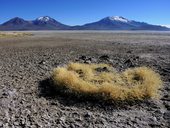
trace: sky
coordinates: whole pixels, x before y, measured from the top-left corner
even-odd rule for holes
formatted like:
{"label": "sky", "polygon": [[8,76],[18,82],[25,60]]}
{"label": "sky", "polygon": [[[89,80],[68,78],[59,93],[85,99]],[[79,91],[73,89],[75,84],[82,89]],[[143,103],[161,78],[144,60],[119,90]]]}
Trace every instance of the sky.
{"label": "sky", "polygon": [[49,16],[57,20],[58,21],[68,25],[80,25],[91,22],[97,21],[105,17],[110,16],[122,16],[126,18],[131,20],[142,21],[153,24],[166,25],[170,25],[170,0],[0,0],[0,24],[14,17],[19,17],[23,18],[27,20],[32,20],[38,17],[43,16]]}

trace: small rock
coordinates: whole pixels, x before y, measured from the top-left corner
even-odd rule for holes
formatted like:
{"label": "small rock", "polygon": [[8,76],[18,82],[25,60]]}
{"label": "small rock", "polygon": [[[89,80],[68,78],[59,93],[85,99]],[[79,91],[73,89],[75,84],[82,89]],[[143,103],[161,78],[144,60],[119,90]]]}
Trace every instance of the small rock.
{"label": "small rock", "polygon": [[133,60],[137,60],[141,57],[137,56],[133,58]]}
{"label": "small rock", "polygon": [[[170,91],[170,86],[166,86],[165,89],[168,91]],[[169,80],[170,82],[170,79]]]}
{"label": "small rock", "polygon": [[160,124],[157,120],[157,118],[156,117],[152,117],[150,118],[149,119],[149,125],[152,127],[159,126]]}
{"label": "small rock", "polygon": [[165,101],[164,104],[168,111],[169,109],[170,111],[170,102]]}
{"label": "small rock", "polygon": [[84,63],[89,64],[92,62],[89,60],[85,60]]}
{"label": "small rock", "polygon": [[92,60],[92,58],[90,57],[86,59],[86,60],[91,62]]}
{"label": "small rock", "polygon": [[11,91],[8,91],[8,95],[11,97],[12,97],[16,94],[16,90],[15,89]]}
{"label": "small rock", "polygon": [[128,124],[126,125],[133,126],[133,123],[130,121],[125,122]]}
{"label": "small rock", "polygon": [[81,60],[86,60],[87,57],[83,55],[78,58]]}
{"label": "small rock", "polygon": [[45,64],[45,61],[43,60],[38,63],[39,64]]}
{"label": "small rock", "polygon": [[159,109],[155,111],[155,113],[162,114],[164,113],[164,110],[160,109]]}
{"label": "small rock", "polygon": [[16,126],[19,126],[19,122],[14,122],[15,127]]}
{"label": "small rock", "polygon": [[170,95],[169,94],[168,94],[163,97],[168,98],[170,97]]}
{"label": "small rock", "polygon": [[0,127],[4,126],[3,125],[2,121],[1,123],[0,121]]}
{"label": "small rock", "polygon": [[76,128],[75,124],[71,123],[70,126],[70,128]]}
{"label": "small rock", "polygon": [[135,66],[132,60],[130,59],[127,60],[123,63],[125,64],[129,67],[134,67]]}
{"label": "small rock", "polygon": [[57,102],[51,102],[51,105],[59,105],[59,103]]}
{"label": "small rock", "polygon": [[3,95],[1,96],[7,96],[9,95],[5,92],[1,94]]}
{"label": "small rock", "polygon": [[9,124],[8,123],[4,123],[2,127],[3,128],[9,128]]}
{"label": "small rock", "polygon": [[64,117],[60,117],[60,121],[65,122],[66,118],[67,117],[62,116]]}
{"label": "small rock", "polygon": [[79,123],[77,122],[76,122],[74,123],[73,123],[69,126],[72,128],[79,128],[83,126]]}
{"label": "small rock", "polygon": [[161,99],[165,101],[170,101],[170,94],[168,94],[164,95],[165,96]]}
{"label": "small rock", "polygon": [[164,113],[164,117],[166,120],[170,120],[170,111],[168,111]]}
{"label": "small rock", "polygon": [[101,60],[109,60],[109,56],[107,55],[103,55],[98,58]]}
{"label": "small rock", "polygon": [[88,112],[83,116],[86,118],[90,118],[92,115],[92,113]]}
{"label": "small rock", "polygon": [[128,52],[127,50],[127,53],[131,53],[133,52],[129,50]]}

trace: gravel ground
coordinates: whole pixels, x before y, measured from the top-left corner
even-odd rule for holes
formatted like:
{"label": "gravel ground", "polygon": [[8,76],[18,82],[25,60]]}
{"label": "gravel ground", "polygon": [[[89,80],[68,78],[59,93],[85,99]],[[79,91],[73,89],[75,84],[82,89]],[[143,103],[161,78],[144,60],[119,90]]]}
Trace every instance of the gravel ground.
{"label": "gravel ground", "polygon": [[[20,37],[16,38],[0,39],[0,120],[0,127],[5,128],[54,128],[66,127],[77,128],[81,127],[94,128],[141,128],[166,128],[170,127],[170,33],[148,32],[109,32],[69,31],[71,32],[63,31],[56,32],[52,31],[45,32],[31,32],[35,35],[31,37]],[[129,67],[146,66],[150,67],[161,74],[164,85],[161,91],[161,95],[160,100],[149,100],[141,102],[127,103],[105,103],[101,101],[97,101],[88,99],[84,99],[58,93],[56,93],[50,84],[49,80],[51,72],[55,67],[68,63],[70,61],[75,61],[87,63],[98,63],[102,62],[112,64],[117,70],[121,71]]]}

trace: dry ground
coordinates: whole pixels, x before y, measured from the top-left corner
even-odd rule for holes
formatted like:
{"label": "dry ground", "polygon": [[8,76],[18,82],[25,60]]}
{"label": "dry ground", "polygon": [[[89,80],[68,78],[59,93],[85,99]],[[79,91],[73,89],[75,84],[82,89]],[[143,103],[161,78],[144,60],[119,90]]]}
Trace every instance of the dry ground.
{"label": "dry ground", "polygon": [[[100,31],[102,32],[90,31],[41,31],[37,32],[31,32],[34,36],[24,37],[13,37],[0,39],[0,126],[5,128],[12,127],[22,128],[24,127],[29,128],[40,127],[45,128],[54,127],[70,127],[74,128],[79,127],[93,127],[106,128],[114,127],[134,128],[138,127],[141,128],[160,127],[165,128],[170,126],[170,33],[166,32],[125,32],[118,32]],[[160,74],[164,83],[164,87],[161,91],[161,100],[148,100],[143,102],[123,103],[104,103],[101,101],[97,101],[79,98],[68,95],[64,95],[55,91],[50,85],[49,79],[51,72],[55,67],[68,63],[69,61],[73,61],[89,63],[98,63],[100,62],[112,64],[116,69],[122,71],[130,67],[147,66],[152,68]]]}

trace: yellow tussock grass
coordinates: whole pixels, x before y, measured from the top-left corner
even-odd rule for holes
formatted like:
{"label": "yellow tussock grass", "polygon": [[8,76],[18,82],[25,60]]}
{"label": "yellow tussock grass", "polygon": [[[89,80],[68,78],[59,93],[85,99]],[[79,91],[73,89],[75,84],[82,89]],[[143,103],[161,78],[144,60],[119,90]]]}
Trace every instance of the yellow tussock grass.
{"label": "yellow tussock grass", "polygon": [[101,97],[106,100],[141,100],[151,98],[158,98],[159,94],[159,90],[162,85],[162,82],[159,74],[155,72],[151,69],[146,67],[140,67],[136,68],[128,69],[123,72],[117,72],[112,66],[105,64],[89,64],[73,63],[69,63],[67,66],[63,67],[59,67],[55,69],[54,70],[52,74],[52,79],[56,87],[61,87],[65,88],[70,91],[76,93],[74,94],[92,95],[97,97]]}
{"label": "yellow tussock grass", "polygon": [[32,33],[18,32],[0,32],[0,38],[4,38],[13,37],[19,37],[30,36],[34,35]]}

